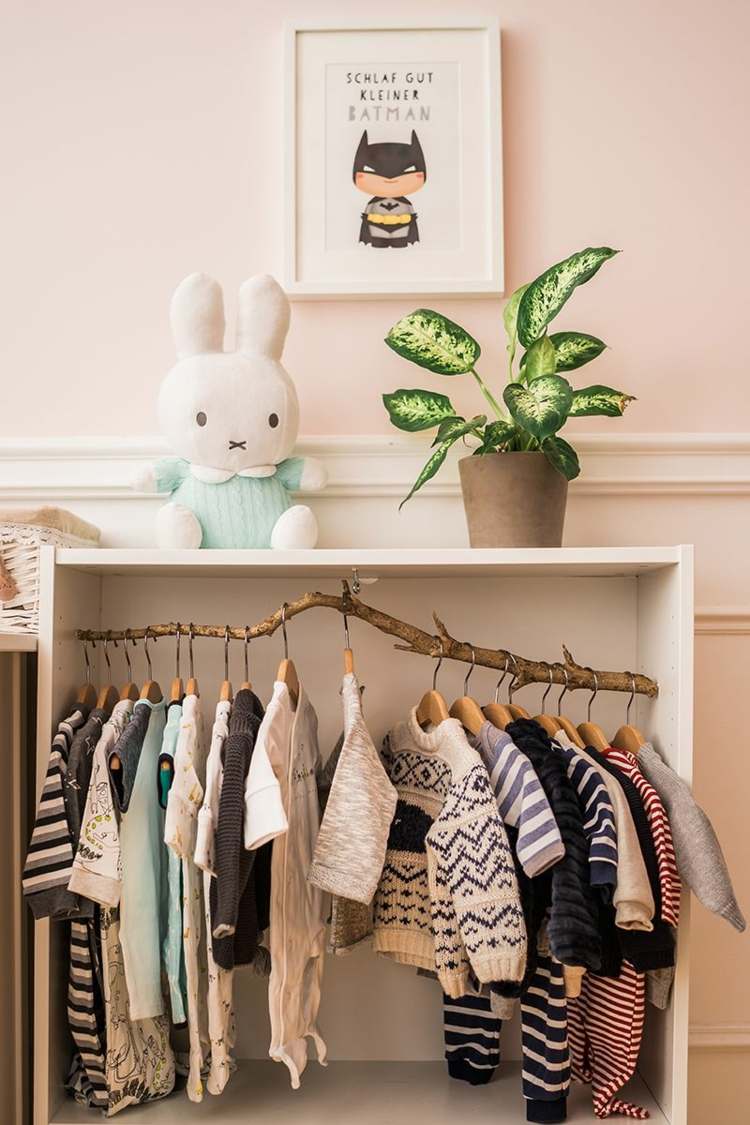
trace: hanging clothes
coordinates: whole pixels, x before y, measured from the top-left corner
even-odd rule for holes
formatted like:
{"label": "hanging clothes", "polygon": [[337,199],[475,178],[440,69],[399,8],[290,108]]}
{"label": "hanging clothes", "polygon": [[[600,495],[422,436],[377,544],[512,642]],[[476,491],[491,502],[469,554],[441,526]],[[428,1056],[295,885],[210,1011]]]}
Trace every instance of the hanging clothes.
{"label": "hanging clothes", "polygon": [[333,912],[339,899],[353,900],[366,905],[372,901],[382,872],[390,826],[396,809],[397,792],[388,777],[367,729],[362,712],[360,686],[352,673],[344,676],[341,690],[344,713],[344,739],[318,834],[308,878],[315,886],[334,895]]}
{"label": "hanging clothes", "polygon": [[652,835],[657,860],[661,900],[660,918],[666,923],[676,928],[679,922],[681,887],[673,847],[671,826],[663,805],[656,791],[641,772],[636,759],[625,751],[610,748],[603,752],[607,760],[617,766],[631,781],[640,795]]}
{"label": "hanging clothes", "polygon": [[217,702],[206,769],[206,783],[203,803],[198,815],[194,862],[203,872],[203,897],[206,940],[208,1028],[211,1054],[210,1067],[206,1085],[212,1095],[220,1095],[227,1083],[234,1065],[231,1053],[236,1035],[233,1001],[233,969],[223,969],[214,958],[211,912],[211,887],[215,874],[215,838],[223,780],[223,750],[229,731],[229,721],[232,705],[228,699]]}
{"label": "hanging clothes", "polygon": [[490,722],[486,722],[472,743],[478,751],[487,769],[503,824],[517,829],[515,849],[518,860],[527,876],[531,878],[542,873],[561,859],[565,851],[558,827],[544,791],[529,760],[516,746],[509,734],[494,727]]}
{"label": "hanging clothes", "polygon": [[108,1105],[107,1083],[105,1073],[105,1032],[102,990],[102,976],[97,919],[72,920],[70,924],[69,973],[67,1000],[68,1025],[76,1049],[66,1087],[78,1102],[93,1108],[106,1109]]}
{"label": "hanging clothes", "polygon": [[[100,738],[103,727],[108,717],[107,711],[95,706],[91,711],[85,723],[76,733],[71,744],[65,771],[64,793],[69,830],[74,854],[77,850],[90,783],[95,750]],[[90,904],[90,916],[93,916],[93,904]]]}
{"label": "hanging clothes", "polygon": [[104,906],[115,906],[120,902],[122,872],[119,825],[110,783],[108,763],[110,754],[132,717],[133,701],[126,699],[116,704],[108,721],[104,724],[93,755],[90,780],[81,825],[81,831],[68,885],[68,889]]}
{"label": "hanging clothes", "polygon": [[223,749],[223,771],[214,847],[215,851],[216,877],[211,884],[211,914],[214,960],[221,967],[229,971],[237,965],[254,965],[262,970],[266,959],[260,943],[261,935],[268,925],[271,887],[271,845],[267,844],[250,852],[242,846],[245,827],[245,788],[264,713],[260,700],[251,690],[245,689],[238,693],[233,705],[229,722],[229,734]]}
{"label": "hanging clothes", "polygon": [[667,765],[657,751],[647,742],[639,751],[638,762],[643,772],[658,793],[669,816],[678,871],[683,880],[707,909],[725,919],[739,932],[745,931],[746,923],[735,896],[725,858],[713,827],[707,815],[696,802],[687,783]]}
{"label": "hanging clothes", "polygon": [[252,850],[273,839],[270,926],[271,974],[269,984],[269,1007],[271,1023],[270,1057],[287,1065],[293,1088],[297,1089],[307,1062],[307,1038],[315,1042],[319,1063],[326,1064],[326,1046],[317,1026],[325,948],[326,895],[307,880],[319,826],[319,812],[316,783],[320,760],[317,735],[317,716],[301,684],[295,711],[286,684],[277,681],[258,735],[247,780],[246,797],[245,846]]}
{"label": "hanging clothes", "polygon": [[166,1015],[144,1020],[131,1020],[124,961],[119,935],[119,908],[106,908],[101,913],[102,967],[106,1033],[105,1076],[107,1095],[107,1116],[114,1116],[126,1107],[161,1098],[172,1092],[175,1080],[175,1063],[169,1037],[169,1021]]}
{"label": "hanging clothes", "polygon": [[[167,848],[167,902],[166,925],[162,949],[162,957],[169,990],[172,1023],[179,1026],[187,1023],[187,987],[183,940],[183,894],[182,859],[172,848]],[[166,813],[171,787],[174,780],[174,759],[182,723],[182,700],[174,700],[167,705],[166,721],[158,763],[158,795],[161,808]]]}
{"label": "hanging clothes", "polygon": [[180,859],[182,866],[182,884],[183,950],[185,969],[189,1042],[189,1070],[186,1091],[191,1101],[200,1102],[203,1095],[202,1071],[209,1044],[207,1012],[206,1008],[207,970],[204,945],[201,940],[203,917],[200,873],[193,860],[197,817],[203,798],[205,779],[205,754],[199,698],[192,694],[184,697],[179,732],[174,755],[174,778],[170,789],[162,832],[164,842]]}
{"label": "hanging clothes", "polygon": [[622,788],[615,776],[608,771],[600,768],[587,751],[577,748],[564,732],[560,730],[555,736],[555,741],[559,746],[573,750],[585,761],[598,770],[610,797],[614,815],[617,839],[617,876],[613,899],[615,911],[615,922],[618,929],[634,929],[649,932],[653,929],[655,906],[650,884],[631,813]]}
{"label": "hanging clothes", "polygon": [[618,848],[614,809],[606,786],[600,772],[572,747],[566,748],[559,746],[555,737],[553,752],[561,756],[566,764],[566,771],[578,797],[583,819],[583,827],[589,843],[589,869],[591,886],[600,890],[606,902],[612,901],[617,885]]}
{"label": "hanging clothes", "polygon": [[[164,927],[163,911],[166,859],[163,846],[163,815],[158,802],[157,784],[158,762],[165,723],[165,704],[141,699],[135,703],[132,720],[125,728],[109,757],[110,777],[121,815],[120,838],[123,878],[120,902],[120,933],[132,1019],[154,1018],[163,1014],[164,1006],[161,984],[161,952]],[[112,769],[115,757],[121,768]]]}
{"label": "hanging clothes", "polygon": [[[23,872],[23,894],[36,918],[78,918],[82,911],[81,899],[68,888],[73,866],[74,852],[64,799],[64,782],[70,748],[76,732],[82,728],[90,710],[80,703],[58,726],[52,741],[45,779],[38,803],[34,826]],[[90,915],[89,905],[84,904],[83,913]]]}
{"label": "hanging clothes", "polygon": [[638,1119],[648,1118],[648,1111],[634,1103],[617,1097],[618,1093],[634,1074],[640,1049],[645,1016],[645,976],[624,962],[620,975],[615,979],[588,974],[583,978],[581,996],[568,1002],[568,1033],[570,1045],[572,1076],[578,1081],[591,1084],[594,1110],[598,1119],[618,1114]]}

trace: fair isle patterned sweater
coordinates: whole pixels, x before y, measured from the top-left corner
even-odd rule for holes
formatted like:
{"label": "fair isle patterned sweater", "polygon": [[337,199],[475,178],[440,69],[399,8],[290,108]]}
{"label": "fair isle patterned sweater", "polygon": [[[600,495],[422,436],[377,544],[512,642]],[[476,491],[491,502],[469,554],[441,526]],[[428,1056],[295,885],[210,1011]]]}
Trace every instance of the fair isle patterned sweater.
{"label": "fair isle patterned sweater", "polygon": [[388,736],[386,750],[390,763],[390,775],[399,798],[389,840],[385,864],[375,900],[374,949],[404,963],[435,971],[446,994],[456,998],[470,990],[472,975],[481,982],[521,979],[526,964],[526,935],[512,855],[485,767],[476,751],[470,747],[459,721],[450,718],[428,733],[420,728],[413,711],[408,721],[397,726]]}

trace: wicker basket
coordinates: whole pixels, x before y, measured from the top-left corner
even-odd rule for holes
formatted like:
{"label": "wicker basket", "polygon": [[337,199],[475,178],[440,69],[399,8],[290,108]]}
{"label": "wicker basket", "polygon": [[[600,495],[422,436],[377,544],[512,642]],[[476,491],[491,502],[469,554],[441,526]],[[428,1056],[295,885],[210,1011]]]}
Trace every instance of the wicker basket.
{"label": "wicker basket", "polygon": [[11,600],[0,601],[0,633],[38,633],[39,609],[39,547],[46,545],[57,547],[98,547],[100,533],[97,528],[62,509],[43,508],[35,511],[0,511],[0,560],[18,590]]}

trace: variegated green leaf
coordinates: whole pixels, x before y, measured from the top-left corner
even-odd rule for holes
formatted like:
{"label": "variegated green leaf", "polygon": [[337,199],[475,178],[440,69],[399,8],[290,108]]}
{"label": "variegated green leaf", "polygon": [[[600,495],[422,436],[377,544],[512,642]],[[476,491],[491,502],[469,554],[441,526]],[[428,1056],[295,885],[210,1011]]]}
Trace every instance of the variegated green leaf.
{"label": "variegated green leaf", "polygon": [[528,283],[516,290],[510,297],[503,310],[503,318],[507,341],[506,349],[509,357],[509,366],[512,370],[517,344],[517,324],[518,308],[522,297],[528,287]]}
{"label": "variegated green leaf", "polygon": [[542,443],[541,448],[551,465],[569,480],[575,479],[580,474],[580,466],[576,452],[570,444],[557,434],[548,438]]}
{"label": "variegated green leaf", "polygon": [[398,321],[390,330],[385,341],[397,354],[435,373],[452,376],[469,372],[474,366],[480,354],[480,345],[464,329],[439,313],[426,309],[420,309]]}
{"label": "variegated green leaf", "polygon": [[568,331],[563,331],[551,334],[549,338],[554,346],[556,354],[556,368],[557,372],[572,370],[576,369],[596,358],[606,347],[605,343],[595,336],[584,333]]}
{"label": "variegated green leaf", "polygon": [[506,386],[504,393],[504,400],[515,422],[540,441],[559,430],[567,419],[573,396],[572,388],[565,378],[557,375],[547,375],[531,381],[528,386],[518,383],[511,383]]}
{"label": "variegated green leaf", "polygon": [[601,415],[613,417],[621,416],[629,404],[635,397],[601,385],[593,385],[582,389],[574,391],[570,412],[570,416],[586,416]]}
{"label": "variegated green leaf", "polygon": [[399,511],[407,501],[430,479],[436,474],[443,463],[446,457],[448,451],[453,442],[450,440],[444,442],[435,449],[422,469],[410,491],[406,497],[401,502],[399,506]]}
{"label": "variegated green leaf", "polygon": [[496,451],[511,442],[516,432],[516,428],[511,423],[503,421],[495,421],[488,424],[485,428],[481,445],[474,451],[477,456]]}
{"label": "variegated green leaf", "polygon": [[529,285],[521,299],[518,310],[517,326],[519,341],[527,348],[541,335],[545,328],[561,309],[577,286],[589,280],[606,260],[618,252],[608,247],[586,248],[549,268]]}
{"label": "variegated green leaf", "polygon": [[457,416],[445,419],[440,425],[435,439],[432,444],[437,445],[444,441],[454,442],[460,438],[485,426],[487,419],[485,415],[478,415],[469,420]]}
{"label": "variegated green leaf", "polygon": [[548,336],[544,335],[534,342],[522,358],[521,369],[524,378],[527,382],[545,375],[556,374],[556,349]]}
{"label": "variegated green leaf", "polygon": [[393,425],[402,430],[412,432],[420,431],[438,425],[445,419],[455,416],[455,411],[448,397],[442,394],[420,389],[400,389],[390,394],[384,394],[382,398]]}

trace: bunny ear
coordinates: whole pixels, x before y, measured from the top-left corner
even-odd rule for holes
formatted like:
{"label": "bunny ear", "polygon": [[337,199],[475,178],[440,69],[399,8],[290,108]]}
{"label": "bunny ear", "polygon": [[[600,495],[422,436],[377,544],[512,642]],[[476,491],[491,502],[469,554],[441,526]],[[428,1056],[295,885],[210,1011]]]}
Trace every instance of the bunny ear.
{"label": "bunny ear", "polygon": [[259,275],[248,279],[241,285],[239,293],[237,349],[245,353],[264,354],[276,359],[280,359],[289,325],[290,309],[287,297],[280,285],[270,275]]}
{"label": "bunny ear", "polygon": [[222,289],[218,282],[203,273],[194,273],[183,279],[175,291],[170,308],[170,318],[178,356],[183,358],[196,354],[210,352],[221,352],[223,348],[225,325]]}

